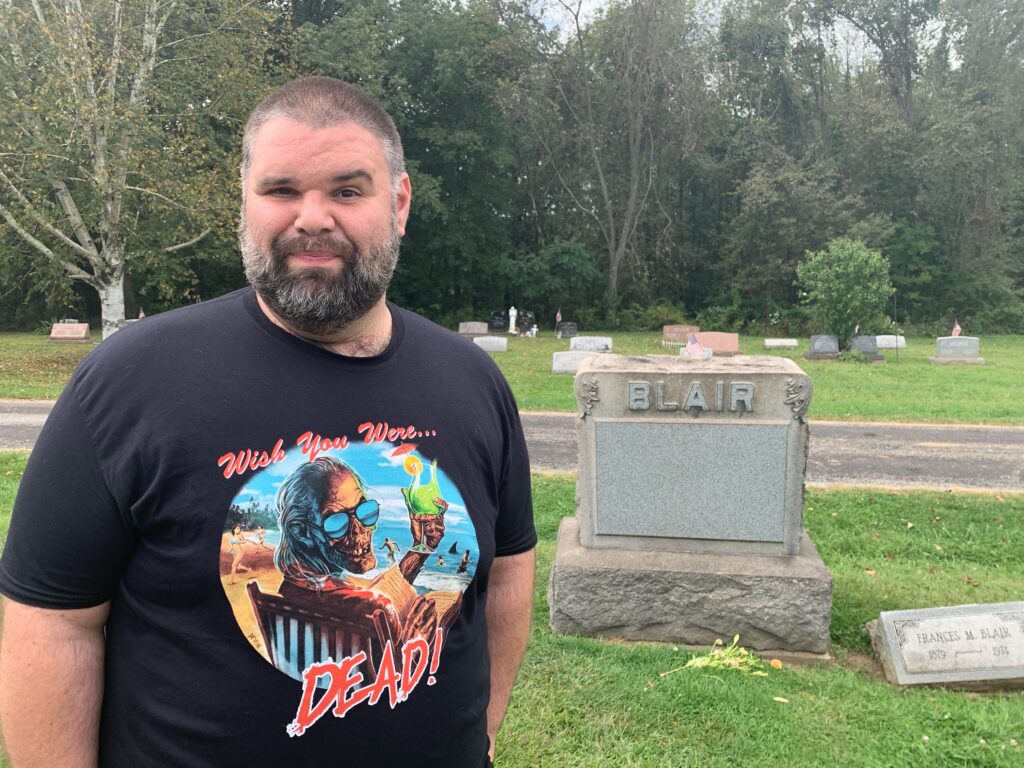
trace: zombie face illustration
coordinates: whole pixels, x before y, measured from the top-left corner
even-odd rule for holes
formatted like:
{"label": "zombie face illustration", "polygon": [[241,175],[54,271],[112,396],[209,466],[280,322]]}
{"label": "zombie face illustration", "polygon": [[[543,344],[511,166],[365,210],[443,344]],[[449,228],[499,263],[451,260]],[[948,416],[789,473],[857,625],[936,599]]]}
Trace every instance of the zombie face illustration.
{"label": "zombie face illustration", "polygon": [[367,498],[365,486],[360,477],[345,463],[332,457],[322,457],[296,469],[282,484],[277,496],[281,543],[275,555],[275,563],[282,574],[296,582],[323,583],[326,577],[344,578],[345,572],[361,574],[376,566],[372,537],[379,515],[379,502]]}

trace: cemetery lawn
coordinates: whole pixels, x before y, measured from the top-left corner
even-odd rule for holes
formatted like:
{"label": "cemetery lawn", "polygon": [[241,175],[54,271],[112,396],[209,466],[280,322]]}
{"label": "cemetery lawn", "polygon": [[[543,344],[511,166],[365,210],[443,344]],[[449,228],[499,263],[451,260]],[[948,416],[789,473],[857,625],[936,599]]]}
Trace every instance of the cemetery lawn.
{"label": "cemetery lawn", "polygon": [[[908,349],[900,351],[897,363],[895,350],[882,350],[889,363],[882,365],[803,360],[810,340],[801,338],[798,350],[764,351],[762,337],[740,337],[740,350],[745,354],[769,354],[792,357],[813,380],[814,392],[808,417],[813,420],[845,420],[1024,425],[1024,397],[1019,376],[1024,369],[1024,336],[995,336],[981,338],[981,353],[987,365],[932,365],[927,358],[934,354],[934,338],[908,338]],[[571,376],[551,374],[552,353],[569,348],[569,341],[554,339],[550,334],[540,338],[510,338],[508,352],[492,355],[509,381],[521,410],[570,411],[576,409]],[[614,351],[619,354],[677,354],[674,348],[660,346],[660,333],[593,333],[613,337]]]}
{"label": "cemetery lawn", "polygon": [[[668,645],[614,642],[553,635],[548,628],[547,585],[559,519],[573,513],[574,479],[569,475],[535,475],[533,488],[539,537],[536,596],[530,644],[497,749],[498,768],[646,766],[653,768],[706,768],[753,765],[768,767],[1006,766],[1024,765],[1024,693],[975,694],[936,689],[898,690],[877,677],[861,627],[884,610],[1019,599],[1024,578],[1024,496],[854,490],[809,491],[804,514],[809,531],[834,578],[832,641],[837,663],[827,668],[770,668],[762,678],[731,669],[680,669],[692,655]],[[14,494],[27,453],[0,452],[0,535],[5,536]]]}
{"label": "cemetery lawn", "polygon": [[[47,336],[33,333],[0,333],[0,398],[33,399],[54,399],[58,396],[80,360],[93,348],[95,344],[61,344],[50,342]],[[92,337],[94,342],[100,341],[100,332],[95,332]]]}
{"label": "cemetery lawn", "polygon": [[[1024,370],[1024,336],[983,337],[981,353],[988,363],[983,366],[932,365],[927,358],[934,353],[934,338],[908,338],[909,349],[900,351],[898,364],[894,350],[882,351],[889,362],[885,365],[803,360],[809,341],[801,338],[798,350],[765,352],[762,337],[741,337],[740,346],[743,354],[771,354],[792,357],[814,380],[814,393],[808,417],[818,420],[853,420],[1011,425],[1024,425],[1020,372]],[[0,333],[0,398],[50,399],[58,396],[80,360],[94,345],[56,345],[43,336],[29,333]],[[551,374],[552,353],[568,349],[569,341],[556,339],[549,333],[538,338],[509,338],[509,351],[492,355],[509,381],[521,410],[574,411],[575,407],[571,376]],[[659,332],[625,333],[593,332],[613,338],[615,353],[631,355],[676,354],[675,348],[661,346]]]}

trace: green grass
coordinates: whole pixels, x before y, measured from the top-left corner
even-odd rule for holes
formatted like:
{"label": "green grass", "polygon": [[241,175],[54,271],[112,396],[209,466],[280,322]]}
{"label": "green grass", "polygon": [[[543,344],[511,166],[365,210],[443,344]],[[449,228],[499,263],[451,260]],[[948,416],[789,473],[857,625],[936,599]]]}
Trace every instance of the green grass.
{"label": "green grass", "polygon": [[[0,398],[37,399],[53,399],[58,396],[80,360],[93,348],[94,344],[61,344],[50,342],[47,336],[29,333],[0,333]],[[101,338],[96,332],[92,338],[95,343]]]}
{"label": "green grass", "polygon": [[[1006,600],[1020,596],[1024,577],[1024,495],[990,495],[931,492],[886,493],[866,490],[810,491],[806,503],[806,524],[834,578],[832,641],[837,663],[827,668],[769,670],[768,677],[755,677],[730,670],[679,669],[691,655],[670,645],[610,642],[552,634],[548,627],[547,587],[559,519],[573,513],[574,481],[571,476],[534,476],[534,496],[539,537],[536,596],[531,641],[498,746],[499,768],[715,767],[738,766],[780,767],[1013,766],[1024,764],[1024,692],[983,695],[936,689],[900,690],[873,676],[863,656],[870,648],[861,628],[883,610]],[[13,497],[28,454],[0,452],[0,536],[5,536]]]}
{"label": "green grass", "polygon": [[[797,351],[769,353],[793,358],[814,380],[814,393],[809,414],[811,419],[924,422],[1007,425],[1024,425],[1024,394],[1020,380],[1024,367],[1024,336],[998,336],[982,338],[982,354],[989,363],[984,366],[939,366],[927,362],[934,349],[934,338],[911,338],[898,360],[895,351],[883,352],[889,361],[885,366],[802,359],[809,342],[803,338]],[[43,336],[28,334],[0,334],[0,398],[55,398],[81,359],[93,345],[54,345]],[[509,381],[521,409],[571,411],[576,407],[570,376],[550,374],[552,353],[568,349],[569,342],[549,335],[538,338],[509,338],[509,352],[493,355]],[[627,355],[672,354],[675,350],[660,345],[660,333],[594,333],[613,336],[615,353]],[[747,354],[764,354],[762,337],[741,337],[741,351]]]}
{"label": "green grass", "polygon": [[807,524],[835,580],[832,631],[837,665],[823,669],[784,669],[759,678],[731,671],[680,670],[662,678],[661,673],[679,668],[690,655],[667,645],[605,642],[550,633],[546,593],[559,518],[573,513],[573,479],[547,475],[534,478],[535,505],[540,536],[535,609],[531,642],[498,747],[500,767],[709,766],[1015,766],[1024,763],[1024,694],[980,695],[936,689],[899,690],[861,670],[869,644],[860,629],[883,610],[1012,599],[1024,582],[1023,558],[1024,497],[852,491],[811,492],[807,499]]}
{"label": "green grass", "polygon": [[[944,366],[931,364],[927,358],[934,353],[934,338],[908,338],[908,349],[900,351],[898,363],[895,351],[883,352],[889,363],[882,365],[803,360],[809,341],[801,338],[798,350],[765,352],[762,337],[741,337],[740,348],[744,354],[771,354],[791,357],[812,377],[815,389],[809,413],[811,419],[935,422],[1018,425],[1024,424],[1024,395],[1019,378],[1024,370],[1024,336],[996,336],[982,339],[982,354],[988,362],[986,366]],[[552,352],[568,349],[568,341],[549,338],[511,338],[508,352],[493,355],[508,379],[521,409],[572,411],[575,407],[571,376],[555,376],[550,373]],[[612,336],[616,354],[671,354],[674,349],[661,347],[659,333],[598,333]]]}

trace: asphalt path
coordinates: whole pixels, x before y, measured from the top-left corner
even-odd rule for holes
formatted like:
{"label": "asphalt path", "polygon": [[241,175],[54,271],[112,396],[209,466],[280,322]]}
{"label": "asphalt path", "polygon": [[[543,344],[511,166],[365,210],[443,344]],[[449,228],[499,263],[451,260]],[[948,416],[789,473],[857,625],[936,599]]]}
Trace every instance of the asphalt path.
{"label": "asphalt path", "polygon": [[[981,426],[813,421],[810,425],[810,442],[807,472],[808,483],[830,485],[865,485],[896,488],[964,489],[1024,492],[1024,427],[985,427]],[[577,464],[576,417],[572,413],[524,412],[522,417],[533,469],[544,471],[575,472]],[[45,401],[0,400],[0,449],[30,450],[53,403]]]}

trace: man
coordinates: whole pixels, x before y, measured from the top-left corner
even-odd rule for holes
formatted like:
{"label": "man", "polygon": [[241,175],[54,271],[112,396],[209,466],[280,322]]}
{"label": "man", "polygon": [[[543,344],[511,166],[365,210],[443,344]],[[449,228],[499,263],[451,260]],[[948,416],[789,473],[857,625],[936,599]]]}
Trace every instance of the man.
{"label": "man", "polygon": [[[385,300],[409,212],[411,190],[398,135],[389,116],[357,89],[329,78],[306,78],[275,91],[252,113],[243,136],[241,246],[250,288],[136,324],[105,341],[78,367],[42,432],[22,480],[0,569],[0,591],[7,595],[0,673],[0,712],[13,768],[101,766],[483,766],[488,764],[528,632],[535,543],[525,445],[512,394],[486,353]],[[285,477],[327,457],[350,470],[303,476],[299,497],[277,505],[282,548],[297,541],[338,548],[341,578],[330,569],[301,588],[280,554],[235,586],[228,583],[220,553],[222,536],[247,498],[296,490]],[[435,637],[389,637],[396,624],[364,616],[366,637],[344,635],[331,587],[354,584],[397,618],[418,610],[412,625],[436,629]],[[445,535],[472,541],[477,568],[453,599],[443,599],[425,562]],[[401,509],[402,456],[418,449],[417,463],[438,462],[438,489],[429,500]],[[375,569],[365,530],[378,525],[405,532],[412,567]],[[358,475],[372,479],[382,501],[375,507]],[[414,598],[432,594],[433,616]]]}

